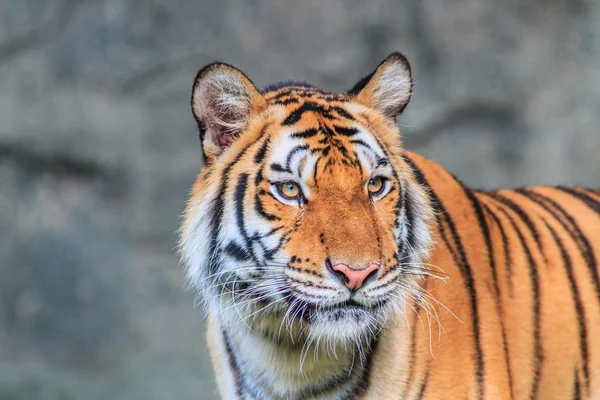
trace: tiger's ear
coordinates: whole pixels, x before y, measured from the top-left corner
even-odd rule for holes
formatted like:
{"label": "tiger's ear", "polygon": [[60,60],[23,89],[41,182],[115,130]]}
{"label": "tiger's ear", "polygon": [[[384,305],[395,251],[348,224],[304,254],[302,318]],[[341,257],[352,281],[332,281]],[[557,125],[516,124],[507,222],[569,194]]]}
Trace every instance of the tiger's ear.
{"label": "tiger's ear", "polygon": [[196,76],[192,92],[191,104],[193,113],[198,123],[203,151],[206,161],[211,163],[234,143],[244,131],[252,114],[266,105],[265,100],[253,83],[240,71],[234,67],[223,63],[214,63],[206,66],[200,70]]}
{"label": "tiger's ear", "polygon": [[356,101],[381,112],[388,117],[394,118],[402,112],[408,104],[412,93],[412,78],[410,65],[405,56],[398,52],[394,52],[387,57],[373,72],[361,80],[348,92]]}

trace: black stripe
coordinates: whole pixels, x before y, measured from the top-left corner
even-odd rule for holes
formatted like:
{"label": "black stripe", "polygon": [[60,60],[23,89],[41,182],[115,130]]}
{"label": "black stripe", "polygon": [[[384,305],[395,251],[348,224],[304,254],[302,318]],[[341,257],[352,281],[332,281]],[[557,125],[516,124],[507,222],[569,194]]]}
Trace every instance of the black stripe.
{"label": "black stripe", "polygon": [[382,157],[381,157],[376,160],[376,166],[378,167],[385,166],[390,164],[388,160]]}
{"label": "black stripe", "polygon": [[[597,266],[597,262],[592,248],[587,237],[583,233],[574,218],[563,208],[557,203],[548,197],[528,189],[522,189],[517,191],[526,196],[539,205],[552,215],[563,227],[566,230],[577,245],[585,261],[593,280],[598,300],[600,303],[600,278]],[[567,221],[569,226],[563,221]]]}
{"label": "black stripe", "polygon": [[327,118],[331,118],[331,113],[327,108],[320,104],[310,101],[305,101],[302,105],[295,110],[290,113],[289,115],[282,123],[283,126],[288,126],[296,124],[302,117],[306,112],[311,112],[318,113]]}
{"label": "black stripe", "polygon": [[290,165],[292,158],[295,154],[304,150],[308,149],[309,146],[306,144],[302,145],[300,145],[293,148],[288,154],[286,158],[286,170],[291,171]]}
{"label": "black stripe", "polygon": [[284,105],[285,106],[291,104],[296,104],[300,102],[299,99],[292,97],[289,98],[285,100],[276,102],[276,104]]}
{"label": "black stripe", "polygon": [[372,366],[373,356],[377,349],[378,341],[377,337],[370,342],[369,347],[370,351],[367,355],[366,363],[363,369],[361,378],[359,379],[355,388],[348,393],[349,394],[342,399],[345,400],[357,399],[364,395],[369,388],[370,384],[370,378]]}
{"label": "black stripe", "polygon": [[470,190],[460,183],[475,212],[476,217],[485,242],[487,256],[492,274],[493,283],[495,295],[495,301],[496,311],[499,317],[503,345],[503,349],[509,386],[511,395],[511,399],[514,399],[512,376],[505,326],[504,321],[504,314],[501,291],[499,285],[495,259],[492,246],[490,230],[480,201],[471,190]]}
{"label": "black stripe", "polygon": [[507,236],[502,223],[499,217],[483,202],[484,209],[485,208],[494,221],[501,235],[503,248],[506,273],[507,286],[509,287],[509,296],[513,298],[514,292],[514,284],[512,278],[512,256],[509,244],[508,236]]}
{"label": "black stripe", "polygon": [[254,206],[255,210],[259,215],[268,220],[273,221],[279,220],[280,218],[274,215],[267,212],[264,208],[260,195],[268,193],[263,189],[259,189],[259,184],[264,180],[263,171],[265,166],[261,166],[255,177],[255,182],[256,190],[254,198]]}
{"label": "black stripe", "polygon": [[469,294],[470,301],[470,305],[472,312],[472,324],[474,340],[475,360],[475,370],[478,387],[478,398],[481,399],[485,398],[484,387],[485,368],[481,343],[477,297],[476,289],[470,265],[467,258],[463,245],[453,220],[448,213],[440,199],[428,184],[423,174],[415,164],[408,157],[403,156],[406,163],[410,166],[418,181],[426,187],[433,203],[438,208],[440,216],[448,226],[456,249],[454,251],[447,237],[441,221],[438,225],[442,238],[451,254],[461,273],[466,288]]}
{"label": "black stripe", "polygon": [[[219,230],[223,217],[225,192],[226,190],[231,170],[242,158],[251,146],[249,146],[242,149],[237,155],[233,161],[224,168],[221,183],[218,194],[213,201],[210,225],[211,234],[209,252],[210,258],[208,268],[210,276],[215,276],[220,265],[214,260],[219,244],[218,238]],[[256,142],[259,142],[265,134],[269,125],[264,125]]]}
{"label": "black stripe", "polygon": [[264,246],[263,246],[265,250],[264,258],[267,260],[272,260],[272,259],[277,252],[282,248],[284,243],[286,242],[289,235],[289,233],[286,233],[281,236],[277,244],[274,248],[269,249]]}
{"label": "black stripe", "polygon": [[331,106],[331,109],[335,111],[340,116],[343,118],[353,121],[354,119],[354,117],[343,108],[338,106]]}
{"label": "black stripe", "polygon": [[422,382],[418,395],[417,394],[416,400],[422,400],[426,391],[430,376],[431,371],[430,370],[430,363],[428,363],[428,365],[427,370]]}
{"label": "black stripe", "polygon": [[272,163],[270,166],[270,167],[273,171],[280,172],[284,172],[291,173],[292,171],[287,168],[283,167],[281,164],[277,163]]}
{"label": "black stripe", "polygon": [[579,375],[577,369],[575,369],[574,373],[574,377],[573,386],[574,384],[573,390],[573,394],[572,399],[575,400],[580,400],[582,399],[581,394],[581,390],[580,386]]}
{"label": "black stripe", "polygon": [[311,128],[306,130],[294,133],[289,136],[292,138],[309,138],[315,136],[318,132],[318,130],[313,128]]}
{"label": "black stripe", "polygon": [[[529,265],[529,275],[531,282],[532,289],[533,315],[533,337],[534,347],[533,351],[534,369],[533,381],[529,397],[531,399],[536,399],[539,389],[542,368],[543,356],[543,350],[541,346],[541,313],[540,290],[538,271],[538,267],[533,257],[522,232],[518,226],[514,218],[501,206],[507,206],[499,200],[490,192],[480,192],[502,205],[498,206],[498,210],[507,218],[518,237],[522,247],[526,255],[527,261]],[[529,232],[533,235],[535,233]]]}
{"label": "black stripe", "polygon": [[405,382],[405,386],[402,394],[401,399],[406,399],[410,392],[411,386],[415,372],[416,366],[416,334],[417,330],[416,327],[418,315],[422,303],[418,302],[415,305],[415,314],[412,326],[413,326],[411,334],[410,350],[409,369],[409,373]]}
{"label": "black stripe", "polygon": [[379,158],[380,158],[376,151],[368,144],[362,140],[358,139],[354,139],[356,140],[351,140],[350,143],[357,145],[359,145],[369,150],[374,154],[377,156],[373,159],[377,160]]}
{"label": "black stripe", "polygon": [[335,132],[341,135],[346,136],[352,136],[359,132],[360,131],[356,128],[347,128],[338,126],[334,126],[334,128]]}
{"label": "black stripe", "polygon": [[255,186],[258,190],[258,186],[263,182],[264,178],[263,172],[264,168],[265,167],[261,166],[257,173],[255,177]]}
{"label": "black stripe", "polygon": [[247,188],[248,178],[248,174],[243,173],[240,176],[236,187],[234,199],[235,204],[236,222],[241,235],[242,235],[246,249],[259,272],[262,268],[255,254],[252,246],[252,242],[246,230],[244,218],[244,199]]}
{"label": "black stripe", "polygon": [[540,239],[539,233],[535,225],[528,214],[517,204],[513,201],[508,198],[504,195],[498,192],[484,192],[488,195],[510,208],[526,225],[532,234],[534,242],[535,242],[545,260],[545,254],[543,250],[543,245]]}
{"label": "black stripe", "polygon": [[580,191],[574,190],[576,189],[560,186],[558,186],[557,189],[569,194],[574,197],[578,198],[583,202],[591,209],[600,215],[600,202],[595,199],[588,194]]}
{"label": "black stripe", "polygon": [[[350,142],[355,145],[357,145],[363,147],[363,148],[371,153],[372,161],[374,161],[376,165],[372,165],[372,168],[375,168],[380,165],[389,165],[388,161],[383,157],[382,157],[369,145],[365,142],[361,140],[351,140]],[[394,177],[398,178],[397,177],[397,174],[395,170],[393,170]],[[383,162],[381,161],[384,160]]]}
{"label": "black stripe", "polygon": [[235,392],[238,398],[242,400],[242,379],[237,361],[231,347],[229,339],[225,331],[222,331],[222,334],[227,354],[228,358],[229,365],[234,377],[235,387]]}
{"label": "black stripe", "polygon": [[359,171],[360,176],[363,176],[363,168],[359,159],[359,157],[356,151],[353,151],[353,154],[355,158],[355,164],[357,167]]}
{"label": "black stripe", "polygon": [[585,312],[577,284],[573,269],[572,261],[562,242],[554,229],[544,220],[544,224],[550,232],[560,251],[564,266],[568,277],[573,300],[575,304],[575,313],[577,317],[579,336],[580,354],[583,361],[583,373],[586,387],[589,391],[589,364],[588,339],[586,327],[587,325]]}
{"label": "black stripe", "polygon": [[[268,213],[265,209],[259,194],[265,191],[260,191],[260,190],[255,193],[254,203],[255,201],[255,211],[261,216],[266,219],[270,221],[276,221],[281,219],[278,216]],[[266,191],[265,194],[267,193]]]}
{"label": "black stripe", "polygon": [[[274,96],[269,98],[270,103],[275,101],[275,102],[283,98],[284,97],[293,95],[297,95],[298,87],[291,87],[288,89],[284,89]],[[262,92],[269,92],[272,90],[265,90]]]}
{"label": "black stripe", "polygon": [[313,169],[313,178],[315,185],[317,188],[319,187],[317,179],[318,167],[319,162],[322,160],[322,157],[319,157],[315,163]]}
{"label": "black stripe", "polygon": [[[380,149],[384,154],[385,158],[390,159],[392,159],[391,158],[386,148],[383,144],[379,139],[378,137],[373,135],[372,137],[376,142]],[[392,171],[393,177],[399,180],[399,177],[397,172],[395,168],[392,164],[390,164]],[[403,157],[405,157],[404,154]]]}
{"label": "black stripe", "polygon": [[[409,192],[410,189],[407,184],[406,189],[402,194],[402,199],[400,199],[404,208],[408,226],[408,236],[407,238],[409,246],[402,245],[403,249],[402,249],[405,253],[416,247],[417,241],[417,237],[413,231],[414,226],[414,222],[417,216],[410,198],[411,194]],[[408,254],[401,254],[401,258]],[[401,253],[400,248],[397,252]]]}
{"label": "black stripe", "polygon": [[270,139],[268,137],[261,146],[257,153],[256,154],[255,159],[255,163],[257,164],[261,164],[264,159],[270,143]]}
{"label": "black stripe", "polygon": [[251,257],[247,250],[243,248],[235,242],[231,241],[227,245],[224,249],[225,253],[233,258],[237,261],[249,261]]}

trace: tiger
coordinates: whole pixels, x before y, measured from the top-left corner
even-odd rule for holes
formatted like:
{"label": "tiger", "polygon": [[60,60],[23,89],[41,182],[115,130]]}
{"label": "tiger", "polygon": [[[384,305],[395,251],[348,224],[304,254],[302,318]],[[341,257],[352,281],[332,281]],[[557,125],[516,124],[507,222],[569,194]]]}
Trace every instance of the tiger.
{"label": "tiger", "polygon": [[259,90],[243,72],[225,63],[211,63],[200,70],[194,81],[190,104],[199,129],[203,163],[187,202],[181,225],[179,247],[189,285],[201,298],[207,315],[207,342],[221,399],[289,400],[352,399],[600,399],[600,190],[561,186],[537,186],[506,190],[473,190],[437,163],[405,149],[396,120],[408,104],[413,92],[412,68],[404,54],[392,53],[347,92],[333,93],[304,82],[284,81]]}

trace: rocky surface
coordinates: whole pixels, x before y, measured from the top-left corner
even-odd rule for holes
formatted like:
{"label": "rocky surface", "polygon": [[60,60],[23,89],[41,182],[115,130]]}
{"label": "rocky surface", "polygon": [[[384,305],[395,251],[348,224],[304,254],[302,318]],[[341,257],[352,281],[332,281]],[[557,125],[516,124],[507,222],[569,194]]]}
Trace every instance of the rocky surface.
{"label": "rocky surface", "polygon": [[462,0],[449,3],[439,0],[294,2],[213,0],[4,0],[0,5],[0,277],[0,399],[216,399],[206,351],[200,310],[194,307],[194,293],[184,290],[184,277],[174,252],[178,222],[189,187],[201,165],[195,127],[187,100],[195,71],[206,62],[222,60],[242,68],[260,87],[285,77],[306,80],[330,90],[345,90],[393,50],[403,51],[412,62],[416,83],[413,101],[399,121],[409,148],[438,160],[470,185],[489,188],[537,183],[599,185],[600,157],[600,3],[592,0],[506,1]]}

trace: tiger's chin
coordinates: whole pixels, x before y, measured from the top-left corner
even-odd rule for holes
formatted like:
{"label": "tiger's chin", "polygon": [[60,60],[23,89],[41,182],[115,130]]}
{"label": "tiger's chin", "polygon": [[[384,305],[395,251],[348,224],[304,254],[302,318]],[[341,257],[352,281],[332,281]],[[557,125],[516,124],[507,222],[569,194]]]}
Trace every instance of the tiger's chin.
{"label": "tiger's chin", "polygon": [[[273,307],[268,307],[240,324],[239,315],[231,314],[229,320],[229,326],[236,326],[240,329],[250,329],[255,333],[272,342],[281,345],[294,347],[309,342],[336,344],[342,345],[363,343],[375,338],[385,323],[393,314],[392,307],[386,304],[370,307],[363,306],[351,301],[331,306],[306,305],[299,310],[292,310]],[[221,314],[222,319],[225,314]]]}
{"label": "tiger's chin", "polygon": [[369,338],[374,338],[381,328],[386,319],[384,310],[379,308],[368,308],[352,305],[346,305],[344,306],[313,310],[315,311],[310,314],[310,337],[328,341],[345,343],[350,342],[359,342]]}

